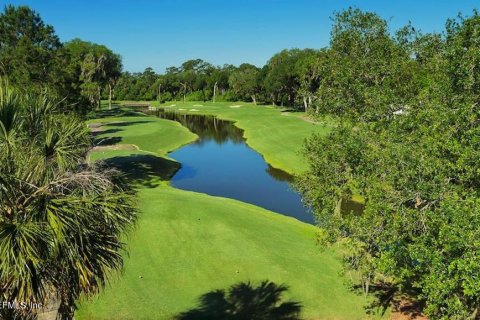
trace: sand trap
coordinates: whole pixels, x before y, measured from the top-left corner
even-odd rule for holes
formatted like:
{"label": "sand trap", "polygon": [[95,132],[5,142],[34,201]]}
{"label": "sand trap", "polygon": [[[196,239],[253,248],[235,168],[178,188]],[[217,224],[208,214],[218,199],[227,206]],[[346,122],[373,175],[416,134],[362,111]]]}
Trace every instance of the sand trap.
{"label": "sand trap", "polygon": [[93,124],[88,124],[87,126],[93,134],[94,133],[98,133],[104,131],[103,124],[101,123],[91,123]]}
{"label": "sand trap", "polygon": [[239,108],[243,106],[241,105],[232,105],[234,106],[230,106],[230,108]]}
{"label": "sand trap", "polygon": [[175,107],[176,105],[177,104],[174,104],[170,105],[170,107]]}
{"label": "sand trap", "polygon": [[187,109],[181,108],[177,109],[181,111],[183,111]]}
{"label": "sand trap", "polygon": [[193,107],[203,107],[203,105],[199,104],[194,104]]}
{"label": "sand trap", "polygon": [[200,111],[197,109],[191,109],[188,111]]}

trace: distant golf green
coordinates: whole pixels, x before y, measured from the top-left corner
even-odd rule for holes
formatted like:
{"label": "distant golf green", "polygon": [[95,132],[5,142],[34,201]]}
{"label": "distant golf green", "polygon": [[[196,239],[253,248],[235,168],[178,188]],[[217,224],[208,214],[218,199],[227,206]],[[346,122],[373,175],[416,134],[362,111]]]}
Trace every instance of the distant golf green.
{"label": "distant golf green", "polygon": [[[137,225],[127,238],[129,254],[125,256],[124,273],[113,276],[110,284],[99,295],[88,301],[81,301],[76,319],[170,319],[179,313],[195,307],[199,296],[215,289],[223,289],[242,281],[258,282],[268,280],[289,286],[288,298],[301,302],[303,309],[302,316],[307,319],[368,319],[364,307],[367,302],[364,297],[351,292],[340,275],[341,265],[338,254],[332,250],[320,251],[315,241],[318,228],[240,201],[175,189],[168,185],[168,180],[180,164],[166,157],[166,153],[194,140],[196,136],[175,122],[115,110],[108,117],[95,119],[90,123],[104,124],[97,131],[96,139],[113,142],[113,146],[98,147],[91,155],[91,160],[103,159],[128,173],[139,192],[140,217]],[[248,106],[230,108],[238,104],[217,104],[213,106],[193,104],[171,107],[183,111],[216,114],[223,118],[237,120],[237,125],[243,128],[249,144],[264,155],[269,162],[290,172],[299,172],[303,168],[297,165],[301,158],[296,153],[304,138],[315,130],[326,132],[326,127],[301,120],[299,114],[283,113],[273,108]]]}

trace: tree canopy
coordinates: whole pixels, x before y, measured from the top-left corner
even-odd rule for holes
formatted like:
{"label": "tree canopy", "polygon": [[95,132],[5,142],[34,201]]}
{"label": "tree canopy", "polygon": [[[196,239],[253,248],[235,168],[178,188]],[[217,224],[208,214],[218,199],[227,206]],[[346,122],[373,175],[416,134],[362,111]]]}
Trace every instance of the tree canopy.
{"label": "tree canopy", "polygon": [[[386,22],[374,14],[351,9],[336,16],[332,35],[331,54],[334,59],[328,62],[318,92],[317,105],[321,114],[328,114],[338,120],[338,126],[326,137],[315,135],[306,142],[304,153],[311,169],[297,180],[297,185],[307,203],[315,209],[318,223],[326,232],[324,241],[344,243],[348,249],[345,259],[346,265],[362,273],[365,291],[372,282],[384,281],[403,290],[413,290],[426,304],[425,313],[435,319],[475,319],[480,305],[479,262],[480,179],[477,162],[480,156],[480,121],[478,76],[480,40],[480,19],[476,12],[471,16],[448,21],[445,35],[421,34],[408,25],[393,36],[388,31]],[[363,198],[362,212],[347,212],[345,204],[353,198]]]}

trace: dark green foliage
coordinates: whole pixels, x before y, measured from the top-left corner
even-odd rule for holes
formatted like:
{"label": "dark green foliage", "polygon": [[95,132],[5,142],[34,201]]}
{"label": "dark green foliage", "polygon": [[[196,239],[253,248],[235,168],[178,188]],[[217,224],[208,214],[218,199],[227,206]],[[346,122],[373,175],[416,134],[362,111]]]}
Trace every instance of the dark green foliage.
{"label": "dark green foliage", "polygon": [[22,88],[27,88],[32,92],[40,93],[46,90],[58,97],[66,101],[65,109],[72,109],[81,114],[87,113],[88,109],[99,105],[100,97],[105,89],[113,89],[121,71],[121,58],[106,47],[77,39],[71,41],[64,46],[60,41],[54,31],[53,27],[44,23],[38,13],[25,6],[6,6],[4,10],[0,15],[0,75],[8,76],[12,84]]}
{"label": "dark green foliage", "polygon": [[56,35],[53,27],[44,23],[38,13],[25,6],[16,7],[8,5],[0,15],[0,75],[8,76],[11,82],[20,87],[39,92],[47,88],[60,97],[66,97],[71,101],[75,100],[76,94],[69,82],[71,79],[65,67],[69,59],[68,53],[63,49],[62,44]]}
{"label": "dark green foliage", "polygon": [[83,41],[79,39],[75,39],[65,44],[65,48],[70,56],[70,62],[68,68],[72,76],[72,83],[80,93],[83,99],[78,108],[88,109],[79,111],[84,114],[89,109],[95,108],[100,106],[100,102],[104,89],[108,89],[113,95],[113,90],[121,74],[122,65],[120,56],[114,53],[105,46],[89,42]]}
{"label": "dark green foliage", "polygon": [[256,104],[256,96],[259,92],[261,87],[260,78],[259,80],[260,73],[258,68],[252,65],[248,64],[242,64],[239,68],[232,72],[229,78],[229,84],[231,91],[235,94],[236,100],[248,101],[252,101]]}
{"label": "dark green foliage", "polygon": [[[337,73],[328,72],[329,81],[321,84],[319,91],[337,93],[319,105],[322,111],[338,117],[339,124],[327,137],[313,136],[306,143],[304,152],[310,164],[310,170],[298,179],[297,185],[307,202],[315,208],[319,224],[328,232],[325,241],[340,241],[346,245],[345,261],[347,266],[361,272],[365,291],[376,280],[386,280],[404,289],[413,289],[426,303],[425,313],[435,319],[475,319],[480,305],[480,244],[478,240],[480,227],[480,174],[478,163],[480,156],[480,111],[478,101],[477,71],[480,66],[478,57],[480,21],[477,14],[448,23],[446,38],[436,35],[422,35],[409,28],[397,32],[397,39],[391,39],[386,29],[386,24],[375,15],[350,10],[338,15],[333,34],[331,49],[336,59],[345,59],[343,68],[335,62]],[[340,210],[342,202],[358,194],[364,199],[364,210],[360,213],[347,213]],[[366,65],[362,70],[362,49]],[[351,95],[348,100],[342,100],[346,93]],[[383,80],[376,82],[376,76]]]}
{"label": "dark green foliage", "polygon": [[[61,104],[47,96],[34,94],[21,94],[2,82],[0,87],[0,185],[0,277],[2,301],[20,301],[38,303],[46,303],[53,300],[60,301],[61,319],[71,319],[75,306],[75,300],[82,294],[92,294],[105,284],[109,273],[120,268],[122,264],[121,252],[124,246],[120,239],[121,234],[133,225],[136,216],[133,207],[133,196],[117,183],[113,182],[115,172],[94,167],[86,163],[86,155],[91,146],[88,128],[75,116],[61,113]],[[1,309],[1,318],[27,317],[38,311],[29,309]]]}
{"label": "dark green foliage", "polygon": [[323,64],[320,76],[320,85],[317,92],[316,107],[316,112],[329,113],[350,117],[372,120],[390,116],[395,111],[402,110],[416,94],[420,84],[415,82],[415,66],[408,54],[407,48],[398,44],[391,38],[386,22],[375,14],[362,12],[357,9],[351,9],[336,14],[331,39],[331,47],[323,60]]}

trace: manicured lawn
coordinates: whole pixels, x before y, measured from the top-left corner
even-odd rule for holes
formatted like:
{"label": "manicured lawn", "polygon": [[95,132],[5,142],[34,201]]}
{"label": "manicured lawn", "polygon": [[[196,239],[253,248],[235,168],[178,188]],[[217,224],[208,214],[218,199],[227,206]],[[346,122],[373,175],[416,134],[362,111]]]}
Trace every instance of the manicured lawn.
{"label": "manicured lawn", "polygon": [[[125,256],[125,267],[121,274],[113,275],[110,285],[97,296],[89,301],[82,301],[76,315],[77,319],[171,319],[175,314],[195,307],[199,296],[215,289],[224,289],[241,281],[257,282],[268,279],[278,284],[284,283],[289,286],[288,297],[301,302],[303,306],[303,316],[307,319],[367,319],[364,308],[366,301],[363,297],[351,292],[345,284],[345,279],[339,275],[341,265],[337,254],[332,251],[321,252],[315,242],[317,228],[290,218],[239,201],[180,190],[170,187],[167,180],[179,164],[165,157],[165,153],[193,140],[195,136],[174,122],[147,117],[132,116],[95,119],[90,123],[111,122],[102,128],[112,131],[96,137],[119,137],[111,141],[136,145],[141,150],[106,150],[92,153],[91,160],[104,159],[129,173],[133,183],[138,185],[140,217],[138,223],[127,239],[129,254]],[[254,116],[244,114],[239,122],[258,128],[257,134],[264,132],[262,138],[255,139],[254,133],[250,139],[272,151],[276,148],[282,149],[283,141],[279,140],[275,148],[269,147],[267,141],[272,141],[267,132],[267,127],[261,128]],[[271,125],[280,125],[284,118],[286,127],[298,126],[296,116],[284,116],[278,115],[279,119],[272,120]],[[225,106],[222,117],[234,116]],[[258,111],[258,117],[268,117],[262,112],[277,112],[273,110]],[[278,159],[295,159],[284,155]]]}
{"label": "manicured lawn", "polygon": [[[245,130],[244,136],[246,137],[248,145],[263,155],[267,162],[273,166],[284,170],[290,173],[299,173],[307,169],[307,165],[300,154],[301,147],[305,139],[310,136],[313,132],[326,133],[329,131],[328,121],[318,124],[306,121],[301,118],[305,117],[305,113],[299,112],[283,111],[277,108],[270,106],[256,106],[250,103],[236,102],[219,102],[215,103],[209,102],[189,102],[185,103],[177,102],[172,102],[160,105],[162,107],[179,112],[208,114],[212,114],[216,115],[220,118],[235,121],[236,125]],[[158,102],[152,104],[158,106]]]}

